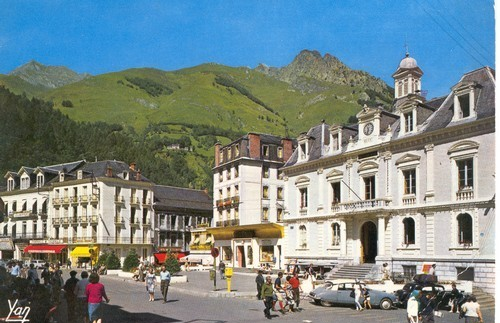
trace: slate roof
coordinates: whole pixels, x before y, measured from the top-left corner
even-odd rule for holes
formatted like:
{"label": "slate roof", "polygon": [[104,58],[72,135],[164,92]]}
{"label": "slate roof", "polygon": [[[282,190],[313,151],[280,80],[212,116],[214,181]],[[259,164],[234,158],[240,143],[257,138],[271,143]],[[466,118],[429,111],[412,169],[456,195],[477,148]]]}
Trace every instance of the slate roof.
{"label": "slate roof", "polygon": [[208,194],[208,193],[202,190],[196,190],[192,189],[159,185],[153,186],[155,202],[155,210],[182,209],[204,211],[212,215],[213,207],[213,203],[212,199]]}
{"label": "slate roof", "polygon": [[[446,96],[435,98],[431,100],[418,103],[418,109],[423,109],[426,111],[423,115],[427,119],[423,121],[421,130],[417,132],[405,134],[404,136],[412,136],[419,134],[474,121],[495,115],[495,71],[487,66],[464,74],[457,84],[475,83],[477,86],[475,107],[477,116],[474,118],[468,118],[452,122],[453,114],[454,93],[452,91]],[[321,124],[313,127],[307,132],[307,136],[313,137],[313,141],[309,145],[309,156],[308,161],[316,160],[322,157],[321,148],[322,129],[326,129],[324,136],[324,145],[329,144],[330,137],[329,132],[329,126],[325,124],[324,128]],[[386,111],[382,111],[381,116],[381,136],[385,133],[388,125],[390,125],[393,132],[391,140],[395,140],[401,138],[400,129],[400,121],[399,116]],[[358,135],[358,124],[343,126],[342,133],[342,152],[344,152],[350,137],[357,141]],[[284,166],[290,166],[298,163],[298,147]],[[402,98],[394,102],[395,108],[412,98]]]}

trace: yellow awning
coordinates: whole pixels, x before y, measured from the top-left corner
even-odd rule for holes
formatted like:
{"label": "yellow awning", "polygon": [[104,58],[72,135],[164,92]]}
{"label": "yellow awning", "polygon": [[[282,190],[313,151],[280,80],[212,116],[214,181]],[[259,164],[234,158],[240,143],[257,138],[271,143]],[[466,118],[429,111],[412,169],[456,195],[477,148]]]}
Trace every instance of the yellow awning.
{"label": "yellow awning", "polygon": [[76,257],[74,258],[81,257],[91,257],[90,249],[94,251],[94,256],[96,256],[98,252],[98,248],[96,247],[91,248],[82,246],[78,246],[80,247],[75,247],[71,253],[70,252],[71,257]]}
{"label": "yellow awning", "polygon": [[284,234],[284,228],[282,225],[274,223],[265,223],[261,224],[243,225],[235,226],[219,227],[215,227],[207,228],[207,233],[211,234],[215,240],[225,240],[234,238],[236,232],[242,231],[253,230],[255,233],[255,237],[260,238],[283,238]]}

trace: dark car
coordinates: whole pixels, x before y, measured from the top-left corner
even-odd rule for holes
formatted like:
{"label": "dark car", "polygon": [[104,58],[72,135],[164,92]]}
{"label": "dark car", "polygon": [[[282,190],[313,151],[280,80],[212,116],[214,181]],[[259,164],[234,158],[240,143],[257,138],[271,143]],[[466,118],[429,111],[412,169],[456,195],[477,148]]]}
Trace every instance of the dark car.
{"label": "dark car", "polygon": [[[444,286],[434,282],[424,281],[414,281],[404,285],[402,289],[395,291],[395,295],[399,298],[399,306],[406,307],[408,299],[411,293],[416,289],[420,289],[424,295],[431,293],[435,296],[437,304],[437,308],[449,308],[449,302],[452,296],[451,291],[446,291]],[[457,300],[460,304],[464,298],[463,292],[460,292],[457,298]]]}
{"label": "dark car", "polygon": [[[350,295],[356,283],[354,282],[334,284],[334,283],[328,281],[309,293],[309,297],[313,299],[316,304],[326,306],[333,306],[334,304],[347,305],[354,305],[354,300]],[[372,305],[381,309],[388,310],[392,308],[398,302],[397,297],[393,294],[368,288],[362,284],[363,287],[367,288],[370,294],[370,301]],[[363,303],[363,297],[359,300]]]}

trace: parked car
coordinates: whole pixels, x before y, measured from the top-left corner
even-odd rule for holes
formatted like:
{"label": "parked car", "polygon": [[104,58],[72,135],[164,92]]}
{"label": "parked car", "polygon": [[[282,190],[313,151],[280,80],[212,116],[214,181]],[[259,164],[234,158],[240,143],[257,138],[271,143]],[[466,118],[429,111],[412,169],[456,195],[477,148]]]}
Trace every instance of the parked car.
{"label": "parked car", "polygon": [[46,262],[45,260],[38,260],[34,259],[36,260],[31,260],[30,264],[34,264],[34,266],[36,269],[40,269],[44,267]]}
{"label": "parked car", "polygon": [[[326,282],[309,293],[309,297],[313,299],[316,304],[324,306],[332,306],[336,304],[343,305],[354,305],[354,300],[350,295],[353,288],[356,283],[354,282],[335,284],[329,281]],[[394,307],[398,302],[397,295],[378,290],[371,289],[364,284],[360,284],[369,291],[371,304],[375,307],[379,307],[381,309],[388,310]],[[360,302],[363,303],[363,297],[361,297]]]}
{"label": "parked car", "polygon": [[[401,308],[402,307],[406,307],[408,299],[411,293],[416,289],[421,289],[424,295],[430,293],[434,294],[438,305],[438,309],[448,309],[451,296],[451,291],[446,291],[444,286],[430,281],[422,281],[418,280],[405,284],[402,289],[395,291],[395,295],[399,298]],[[465,299],[463,290],[458,297],[458,304],[462,304]]]}

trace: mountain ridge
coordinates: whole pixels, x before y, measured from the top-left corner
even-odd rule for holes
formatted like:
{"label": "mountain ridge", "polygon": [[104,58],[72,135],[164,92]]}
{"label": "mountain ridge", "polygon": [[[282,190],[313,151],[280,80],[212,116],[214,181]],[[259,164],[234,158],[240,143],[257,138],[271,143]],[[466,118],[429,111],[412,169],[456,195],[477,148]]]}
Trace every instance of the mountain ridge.
{"label": "mountain ridge", "polygon": [[80,81],[91,76],[87,73],[79,74],[64,66],[50,66],[42,64],[34,60],[32,60],[27,63],[22,65],[12,71],[7,75],[16,76],[29,83],[35,86],[42,86],[51,89],[60,87]]}

